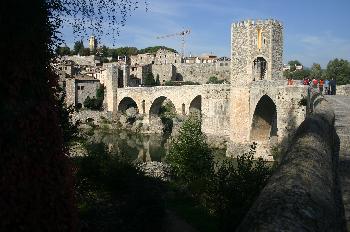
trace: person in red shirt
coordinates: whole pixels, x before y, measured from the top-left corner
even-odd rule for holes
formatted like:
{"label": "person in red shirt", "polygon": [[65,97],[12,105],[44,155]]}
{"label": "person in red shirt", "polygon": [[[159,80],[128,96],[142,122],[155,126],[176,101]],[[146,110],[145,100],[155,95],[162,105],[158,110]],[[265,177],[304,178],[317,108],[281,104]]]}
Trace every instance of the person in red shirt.
{"label": "person in red shirt", "polygon": [[317,88],[318,86],[318,80],[316,79],[314,79],[312,80],[313,88]]}
{"label": "person in red shirt", "polygon": [[324,83],[323,79],[320,79],[319,84],[319,90],[321,94],[323,93],[323,89]]}

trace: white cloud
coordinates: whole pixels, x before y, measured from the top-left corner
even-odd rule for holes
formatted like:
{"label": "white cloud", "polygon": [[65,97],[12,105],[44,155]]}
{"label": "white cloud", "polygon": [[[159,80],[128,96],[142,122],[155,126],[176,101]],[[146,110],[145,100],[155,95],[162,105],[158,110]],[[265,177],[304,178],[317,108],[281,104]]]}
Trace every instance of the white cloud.
{"label": "white cloud", "polygon": [[293,53],[286,55],[287,60],[297,59],[301,61],[304,65],[309,66],[316,62],[321,64],[325,68],[328,62],[333,59],[336,58],[350,59],[350,39],[346,38],[346,39],[335,35],[330,31],[325,31],[318,34],[309,35],[305,34],[298,35],[292,36],[288,40],[290,49],[293,49]]}

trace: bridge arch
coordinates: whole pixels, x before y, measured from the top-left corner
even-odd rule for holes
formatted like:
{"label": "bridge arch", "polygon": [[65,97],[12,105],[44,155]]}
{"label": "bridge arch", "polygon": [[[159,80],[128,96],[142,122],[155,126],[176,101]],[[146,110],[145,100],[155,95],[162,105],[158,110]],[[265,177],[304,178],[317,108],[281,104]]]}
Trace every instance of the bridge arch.
{"label": "bridge arch", "polygon": [[[174,106],[174,105],[174,103],[168,98],[164,96],[160,96],[153,100],[153,101],[150,108],[149,113],[150,117],[159,116],[162,112],[161,113],[161,108],[164,102],[167,100],[171,103],[172,106]],[[176,109],[173,107],[174,112],[176,113]]]}
{"label": "bridge arch", "polygon": [[254,114],[252,119],[252,123],[250,137],[251,141],[268,141],[272,137],[277,135],[277,111],[276,106],[273,100],[267,95],[263,95],[258,102],[255,108]]}
{"label": "bridge arch", "polygon": [[134,108],[139,111],[137,103],[130,97],[125,97],[119,102],[118,107],[118,111],[120,112],[124,112],[128,109],[133,107]]}
{"label": "bridge arch", "polygon": [[191,102],[189,106],[189,111],[190,115],[191,113],[195,113],[200,115],[202,110],[202,97],[201,95],[197,95]]}

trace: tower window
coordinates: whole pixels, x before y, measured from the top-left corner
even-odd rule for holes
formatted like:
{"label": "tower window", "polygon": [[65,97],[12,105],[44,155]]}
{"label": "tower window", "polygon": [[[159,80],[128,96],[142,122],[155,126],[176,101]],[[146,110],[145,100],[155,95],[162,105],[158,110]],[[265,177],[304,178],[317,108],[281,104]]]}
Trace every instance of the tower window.
{"label": "tower window", "polygon": [[258,37],[257,35],[258,39],[257,37],[258,41],[258,44],[257,45],[258,49],[261,49],[262,45],[262,29],[258,29]]}

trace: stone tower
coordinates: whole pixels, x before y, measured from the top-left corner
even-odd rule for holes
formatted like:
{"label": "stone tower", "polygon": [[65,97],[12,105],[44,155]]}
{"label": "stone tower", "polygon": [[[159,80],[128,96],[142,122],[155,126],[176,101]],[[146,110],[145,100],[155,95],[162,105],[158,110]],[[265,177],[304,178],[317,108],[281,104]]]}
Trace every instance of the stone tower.
{"label": "stone tower", "polygon": [[97,46],[97,40],[94,35],[91,35],[89,39],[89,45],[90,51],[92,51],[96,50]]}
{"label": "stone tower", "polygon": [[233,23],[231,29],[231,58],[232,62],[231,69],[231,83],[235,85],[244,86],[249,85],[251,82],[259,80],[282,80],[282,69],[283,65],[282,61],[283,49],[283,36],[282,32],[283,28],[282,24],[276,20],[248,20],[236,23]]}
{"label": "stone tower", "polygon": [[231,123],[230,140],[237,144],[246,144],[250,142],[250,131],[252,123],[252,115],[255,109],[251,106],[252,100],[252,88],[261,87],[261,92],[267,86],[273,87],[279,80],[283,80],[283,65],[282,61],[283,49],[283,27],[281,23],[275,20],[248,20],[236,23],[233,23],[231,29],[231,82],[230,125]]}

